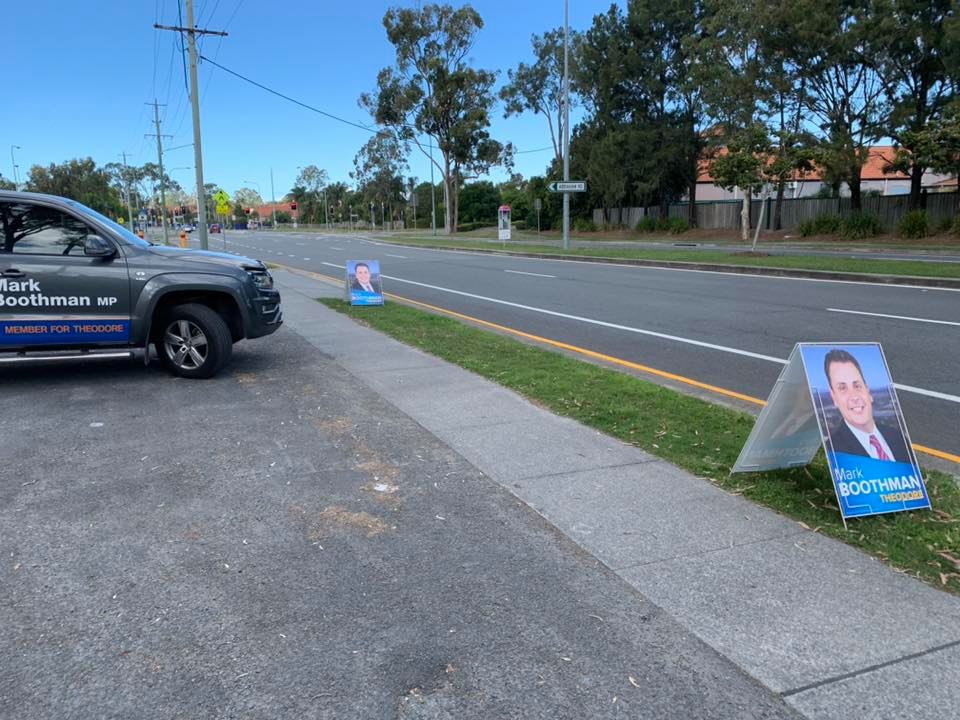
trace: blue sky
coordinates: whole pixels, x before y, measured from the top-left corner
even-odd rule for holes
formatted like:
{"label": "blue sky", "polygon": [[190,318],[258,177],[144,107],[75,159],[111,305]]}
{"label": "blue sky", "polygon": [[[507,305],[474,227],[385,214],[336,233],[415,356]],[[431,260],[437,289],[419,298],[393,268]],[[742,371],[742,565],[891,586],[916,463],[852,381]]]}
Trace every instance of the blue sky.
{"label": "blue sky", "polygon": [[[125,150],[132,165],[156,160],[156,141],[143,135],[153,131],[151,100],[167,104],[161,110],[162,132],[167,134],[165,162],[170,174],[190,193],[194,189],[192,147],[174,148],[192,143],[192,125],[176,33],[154,30],[153,23],[177,25],[177,0],[56,0],[8,3],[3,12],[7,34],[0,53],[7,74],[7,103],[0,120],[0,174],[12,178],[10,145],[15,144],[21,182],[30,166],[89,156],[100,164],[119,160]],[[333,114],[368,125],[370,119],[356,104],[360,93],[373,89],[377,72],[395,59],[381,23],[385,10],[396,3],[369,0],[284,4],[262,0],[195,0],[197,26],[228,31],[229,38],[204,38],[201,51],[221,64],[288,95]],[[245,83],[207,64],[200,67],[201,101],[205,181],[218,183],[231,192],[257,182],[265,199],[269,199],[271,166],[278,197],[292,186],[299,166],[313,163],[327,170],[332,180],[348,181],[355,154],[370,134],[312,113]],[[499,71],[502,85],[508,69],[532,58],[529,36],[563,24],[563,0],[520,2],[474,1],[485,23],[472,54],[475,66]],[[497,140],[514,142],[519,151],[550,146],[545,119],[531,115],[504,119],[498,106],[491,129]],[[593,16],[611,6],[609,0],[570,0],[570,27],[586,30]],[[527,176],[543,173],[552,151],[517,155],[516,170]],[[410,156],[411,175],[429,180],[429,163],[414,150]],[[502,170],[491,179],[505,179]]]}

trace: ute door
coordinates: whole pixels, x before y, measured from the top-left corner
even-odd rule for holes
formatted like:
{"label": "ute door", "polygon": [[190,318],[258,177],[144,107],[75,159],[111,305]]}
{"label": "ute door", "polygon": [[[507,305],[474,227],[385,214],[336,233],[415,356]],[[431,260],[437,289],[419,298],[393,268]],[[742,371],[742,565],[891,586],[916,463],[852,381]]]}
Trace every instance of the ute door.
{"label": "ute door", "polygon": [[119,247],[81,219],[53,205],[29,201],[0,201],[0,227],[4,233],[0,249],[0,350],[25,349],[42,346],[92,347],[126,345],[130,338],[130,291],[126,260]]}

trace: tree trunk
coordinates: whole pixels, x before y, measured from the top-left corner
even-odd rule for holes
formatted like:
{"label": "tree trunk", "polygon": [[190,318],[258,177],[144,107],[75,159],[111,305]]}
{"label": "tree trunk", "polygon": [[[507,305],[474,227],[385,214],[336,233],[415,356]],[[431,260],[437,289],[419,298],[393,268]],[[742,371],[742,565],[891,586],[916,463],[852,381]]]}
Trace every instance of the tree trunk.
{"label": "tree trunk", "polygon": [[860,213],[862,209],[862,196],[861,181],[862,167],[858,162],[850,167],[848,182],[851,195],[851,211],[854,213]]}
{"label": "tree trunk", "polygon": [[749,190],[744,190],[744,196],[742,204],[741,217],[741,238],[744,243],[749,241],[750,220],[751,202],[751,194]]}
{"label": "tree trunk", "polygon": [[452,180],[451,176],[449,156],[444,156],[444,173],[443,177],[444,193],[445,209],[444,224],[445,234],[450,234],[453,230],[451,199],[452,199],[451,184]]}
{"label": "tree trunk", "polygon": [[915,164],[911,167],[911,179],[910,194],[908,206],[908,210],[917,210],[922,209],[921,193],[922,191],[922,177],[924,169],[922,166]]}
{"label": "tree trunk", "polygon": [[784,197],[785,185],[785,178],[780,177],[778,181],[776,198],[775,203],[774,215],[772,224],[774,230],[780,230],[782,225],[782,209]]}
{"label": "tree trunk", "polygon": [[691,182],[690,181],[688,195],[689,200],[688,211],[688,226],[692,229],[698,227],[696,205],[697,183],[696,176]]}

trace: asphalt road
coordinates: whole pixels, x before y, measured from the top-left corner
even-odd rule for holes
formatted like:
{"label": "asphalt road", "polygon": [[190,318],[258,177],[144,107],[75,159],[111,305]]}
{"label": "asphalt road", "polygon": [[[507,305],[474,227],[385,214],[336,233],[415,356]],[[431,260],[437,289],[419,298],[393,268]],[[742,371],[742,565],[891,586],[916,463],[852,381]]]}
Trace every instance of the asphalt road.
{"label": "asphalt road", "polygon": [[[362,236],[233,231],[227,233],[227,250],[339,277],[347,259],[379,259],[389,292],[746,394],[766,399],[795,342],[880,342],[890,365],[913,442],[960,456],[960,391],[956,358],[960,356],[960,292],[950,290],[581,263],[432,250],[386,245]],[[223,238],[212,235],[210,249],[223,249]]]}
{"label": "asphalt road", "polygon": [[230,369],[211,381],[180,380],[132,361],[0,370],[5,411],[0,417],[0,530],[4,558],[0,566],[0,718],[264,718],[463,719],[658,718],[796,718],[783,701],[701,641],[531,510],[289,328],[266,339],[238,344]]}

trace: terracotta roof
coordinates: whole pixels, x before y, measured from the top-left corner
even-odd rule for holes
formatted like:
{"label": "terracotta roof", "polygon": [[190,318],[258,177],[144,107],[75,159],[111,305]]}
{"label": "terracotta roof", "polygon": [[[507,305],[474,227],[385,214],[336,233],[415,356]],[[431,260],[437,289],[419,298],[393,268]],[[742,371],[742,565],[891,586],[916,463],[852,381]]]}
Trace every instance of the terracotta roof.
{"label": "terracotta roof", "polygon": [[283,212],[292,213],[290,202],[280,202],[273,204],[267,203],[257,207],[256,210],[261,218],[271,215],[275,207],[277,212]]}
{"label": "terracotta roof", "polygon": [[[895,159],[896,149],[892,146],[872,146],[867,161],[863,167],[861,180],[900,180],[909,179],[909,175],[902,172],[896,172],[884,173],[884,169]],[[712,183],[713,179],[709,173],[711,158],[703,158],[700,162],[700,170],[697,182]],[[817,167],[806,173],[795,173],[791,180],[804,181],[822,181],[822,174]],[[722,155],[727,153],[726,148],[722,147],[715,151],[715,155]]]}

